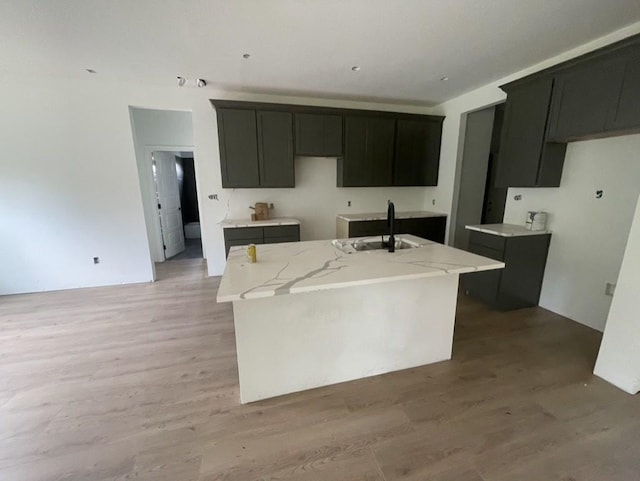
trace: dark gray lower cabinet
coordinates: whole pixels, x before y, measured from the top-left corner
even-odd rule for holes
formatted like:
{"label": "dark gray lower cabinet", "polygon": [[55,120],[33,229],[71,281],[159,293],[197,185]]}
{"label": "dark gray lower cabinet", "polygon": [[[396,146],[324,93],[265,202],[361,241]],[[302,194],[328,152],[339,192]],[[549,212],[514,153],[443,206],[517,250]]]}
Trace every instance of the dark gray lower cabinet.
{"label": "dark gray lower cabinet", "polygon": [[[394,229],[395,234],[409,234],[413,235],[436,242],[444,243],[446,224],[446,216],[433,217],[402,219],[396,219]],[[348,223],[348,237],[361,237],[381,235],[387,235],[389,232],[388,225],[386,220],[372,220],[368,221],[352,221]]]}
{"label": "dark gray lower cabinet", "polygon": [[228,227],[224,229],[225,249],[227,257],[232,246],[242,246],[252,244],[269,244],[300,241],[300,236],[299,225],[284,225],[282,226],[248,227]]}
{"label": "dark gray lower cabinet", "polygon": [[493,308],[500,310],[508,310],[534,306],[538,305],[550,241],[551,234],[505,237],[471,231],[470,236],[469,248],[470,252],[504,262],[507,266],[503,269],[465,274],[461,277],[464,288],[469,295],[483,301]]}

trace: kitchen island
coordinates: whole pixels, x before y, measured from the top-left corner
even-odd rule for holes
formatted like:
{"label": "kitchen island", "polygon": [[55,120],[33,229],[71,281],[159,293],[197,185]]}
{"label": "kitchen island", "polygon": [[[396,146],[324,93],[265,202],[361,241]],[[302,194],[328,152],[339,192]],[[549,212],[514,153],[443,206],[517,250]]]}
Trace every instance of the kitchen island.
{"label": "kitchen island", "polygon": [[459,274],[503,268],[505,263],[408,235],[401,235],[396,238],[411,246],[390,253],[382,249],[346,253],[330,240],[256,246],[258,263],[250,264],[243,248],[235,247],[231,249],[217,295],[218,302],[233,302],[241,403],[245,403],[298,391],[451,359]]}

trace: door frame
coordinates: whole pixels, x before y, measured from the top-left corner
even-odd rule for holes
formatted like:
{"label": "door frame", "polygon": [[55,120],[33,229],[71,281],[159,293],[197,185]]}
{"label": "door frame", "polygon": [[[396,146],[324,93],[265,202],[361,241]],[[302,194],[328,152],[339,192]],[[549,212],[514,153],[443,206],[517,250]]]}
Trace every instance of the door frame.
{"label": "door frame", "polygon": [[495,108],[495,106],[506,102],[506,100],[502,99],[487,104],[462,113],[460,115],[460,121],[458,133],[458,145],[455,166],[453,190],[451,209],[447,230],[446,244],[452,246],[454,244],[460,193],[460,186],[462,178],[462,171],[464,160],[464,150],[468,117],[469,114],[491,108]]}
{"label": "door frame", "polygon": [[[163,243],[159,212],[157,207],[156,190],[155,180],[152,171],[152,155],[155,151],[178,152],[189,152],[193,153],[195,158],[195,146],[157,145],[145,145],[144,150],[145,166],[145,170],[148,176],[146,181],[147,187],[147,195],[150,205],[155,206],[155,214],[152,218],[152,226],[153,232],[148,232],[149,240],[149,245],[152,246],[151,259],[153,266],[157,261],[155,259],[161,257],[157,254],[162,253],[162,258],[164,259]],[[196,173],[196,185],[198,185],[197,172]],[[154,268],[154,281],[155,279],[155,266]],[[198,198],[199,203],[199,193]]]}

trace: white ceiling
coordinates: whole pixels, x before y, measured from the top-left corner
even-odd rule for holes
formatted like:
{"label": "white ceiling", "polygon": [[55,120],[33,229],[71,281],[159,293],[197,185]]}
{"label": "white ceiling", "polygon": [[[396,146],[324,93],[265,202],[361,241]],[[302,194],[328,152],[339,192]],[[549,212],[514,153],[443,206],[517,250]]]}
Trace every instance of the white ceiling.
{"label": "white ceiling", "polygon": [[[18,74],[86,76],[85,68],[94,68],[102,77],[174,85],[177,75],[206,78],[211,85],[231,90],[410,103],[433,104],[451,98],[640,20],[640,0],[0,0],[0,69]],[[355,64],[362,68],[357,73],[350,70]],[[251,59],[243,60],[242,53],[251,53]]]}

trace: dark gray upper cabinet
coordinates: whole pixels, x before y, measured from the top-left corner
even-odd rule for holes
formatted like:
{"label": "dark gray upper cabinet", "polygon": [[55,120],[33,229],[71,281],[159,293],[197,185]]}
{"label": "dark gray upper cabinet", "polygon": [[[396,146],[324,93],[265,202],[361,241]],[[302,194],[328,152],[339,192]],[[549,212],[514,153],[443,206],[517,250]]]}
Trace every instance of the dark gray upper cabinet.
{"label": "dark gray upper cabinet", "polygon": [[387,186],[392,185],[395,125],[395,119],[388,117],[356,115],[345,117],[344,157],[338,159],[338,171],[337,182],[339,187],[358,187]]}
{"label": "dark gray upper cabinet", "polygon": [[342,128],[342,116],[338,115],[303,113],[295,113],[295,151],[296,155],[305,156],[331,156],[336,157],[342,155]]}
{"label": "dark gray upper cabinet", "polygon": [[295,182],[293,145],[293,115],[287,112],[257,111],[259,149],[258,150],[260,181],[260,187],[295,187]]}
{"label": "dark gray upper cabinet", "polygon": [[217,108],[219,141],[221,161],[222,183],[223,187],[232,188],[242,188],[259,187],[260,183],[256,119],[255,110]]}
{"label": "dark gray upper cabinet", "polygon": [[549,138],[556,141],[567,141],[601,135],[605,130],[605,125],[612,112],[617,104],[624,74],[624,64],[621,58],[614,56],[591,61],[579,66],[574,67],[558,74],[553,99],[549,130]]}
{"label": "dark gray upper cabinet", "polygon": [[342,109],[297,105],[273,104],[222,100],[210,100],[217,112],[222,178],[222,186],[226,188],[240,188],[295,187],[295,155],[337,157],[337,186],[342,187],[359,187],[427,185],[437,185],[440,146],[443,117],[389,112]]}
{"label": "dark gray upper cabinet", "polygon": [[395,151],[393,177],[393,185],[402,186],[436,186],[438,182],[438,177],[442,124],[442,120],[398,119],[396,125]]}
{"label": "dark gray upper cabinet", "polygon": [[634,52],[624,57],[624,65],[623,78],[619,94],[615,106],[607,122],[606,130],[615,132],[640,129],[640,52]]}
{"label": "dark gray upper cabinet", "polygon": [[566,144],[548,142],[546,136],[547,124],[553,87],[553,76],[534,78],[533,80],[502,88],[508,93],[505,111],[495,183],[495,187],[555,187],[560,185],[561,176]]}
{"label": "dark gray upper cabinet", "polygon": [[257,110],[248,107],[238,108],[216,106],[221,163],[222,187],[227,188],[295,187],[293,144],[293,114],[286,112]]}

